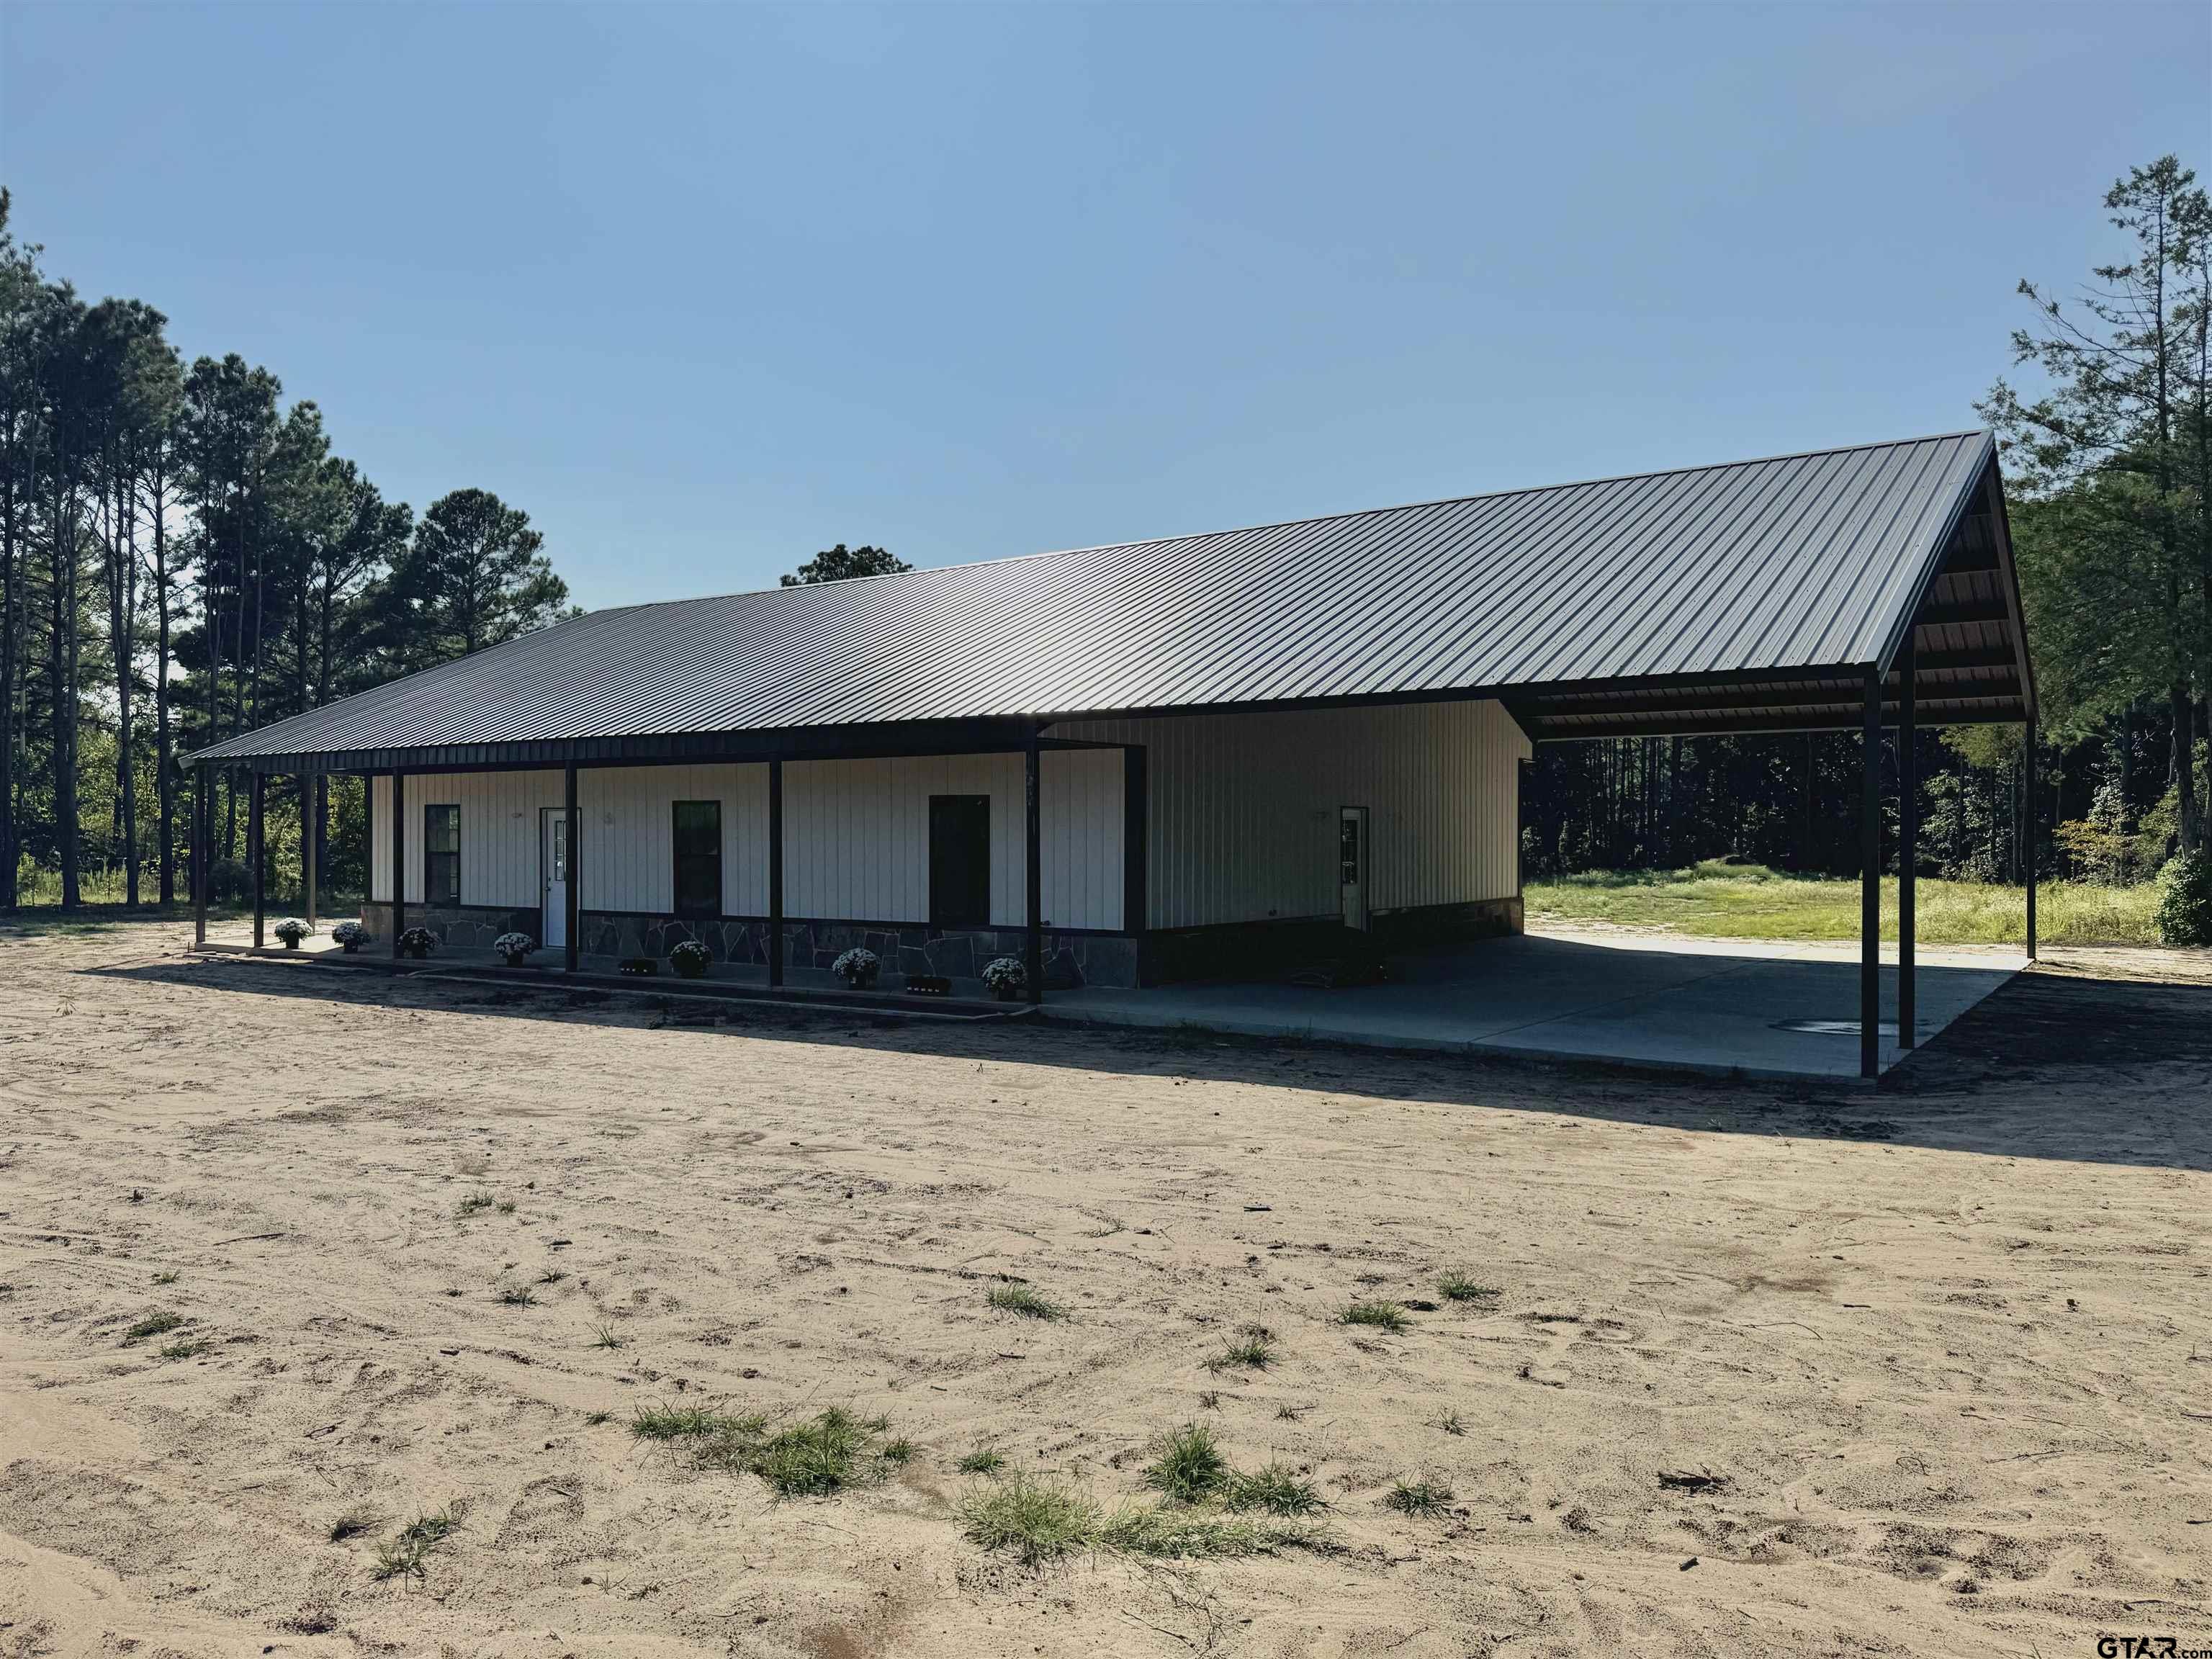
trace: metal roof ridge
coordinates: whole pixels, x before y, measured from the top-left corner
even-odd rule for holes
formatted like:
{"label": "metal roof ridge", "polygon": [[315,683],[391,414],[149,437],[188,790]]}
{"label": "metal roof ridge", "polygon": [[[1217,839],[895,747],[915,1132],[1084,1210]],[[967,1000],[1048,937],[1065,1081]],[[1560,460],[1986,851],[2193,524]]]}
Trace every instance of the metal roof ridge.
{"label": "metal roof ridge", "polygon": [[1203,531],[1113,540],[987,559],[811,583],[794,583],[633,604],[608,609],[648,610],[781,593],[842,587],[869,582],[882,582],[1082,554],[1200,540],[1319,523],[1699,472],[1712,472],[1798,459],[1973,437],[1994,438],[1991,428],[1976,427],[1904,437],[1820,447],[1707,464],[1674,466],[1418,500],[1369,507],[1314,514]]}

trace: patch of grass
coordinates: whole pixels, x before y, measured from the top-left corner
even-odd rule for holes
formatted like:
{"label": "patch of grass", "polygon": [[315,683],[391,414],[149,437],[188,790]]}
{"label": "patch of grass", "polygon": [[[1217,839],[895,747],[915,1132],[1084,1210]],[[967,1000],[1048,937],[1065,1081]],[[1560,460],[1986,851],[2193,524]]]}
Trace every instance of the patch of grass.
{"label": "patch of grass", "polygon": [[585,1419],[586,1426],[599,1426],[611,1420],[612,1412],[605,1410],[596,1410],[587,1414]]}
{"label": "patch of grass", "polygon": [[369,1532],[380,1523],[383,1518],[381,1513],[367,1505],[356,1505],[339,1515],[331,1523],[328,1534],[331,1542],[339,1543]]}
{"label": "patch of grass", "polygon": [[1011,1312],[1026,1317],[1051,1321],[1066,1317],[1066,1310],[1040,1295],[1026,1285],[1012,1281],[1003,1281],[993,1286],[987,1297],[988,1304],[994,1310]]}
{"label": "patch of grass", "polygon": [[164,1310],[146,1316],[126,1329],[122,1340],[127,1345],[179,1328],[185,1322],[182,1316],[172,1311]]}
{"label": "patch of grass", "polygon": [[1409,1482],[1401,1478],[1382,1500],[1384,1505],[1407,1516],[1423,1518],[1440,1518],[1447,1514],[1454,1495],[1449,1485],[1425,1479]]}
{"label": "patch of grass", "polygon": [[1484,1285],[1465,1272],[1455,1270],[1443,1273],[1438,1281],[1439,1292],[1448,1300],[1455,1302],[1494,1302],[1503,1293],[1498,1288]]}
{"label": "patch of grass", "polygon": [[1465,1436],[1466,1429],[1464,1419],[1456,1410],[1446,1413],[1437,1425],[1446,1434],[1456,1437]]}
{"label": "patch of grass", "polygon": [[503,1304],[526,1307],[535,1305],[536,1299],[533,1291],[528,1286],[513,1286],[501,1291],[499,1299]]}
{"label": "patch of grass", "polygon": [[1000,1452],[989,1446],[979,1446],[962,1457],[957,1466],[959,1471],[964,1474],[989,1475],[1000,1473],[1004,1468],[1005,1459]]}
{"label": "patch of grass", "polygon": [[878,1443],[889,1424],[882,1418],[861,1419],[835,1407],[771,1437],[745,1464],[781,1496],[829,1496],[872,1473],[865,1467],[872,1453],[878,1461],[884,1458],[887,1451]]}
{"label": "patch of grass", "polygon": [[179,1272],[173,1270],[164,1270],[155,1273],[152,1276],[152,1282],[158,1285],[165,1285],[175,1284],[179,1277]]}
{"label": "patch of grass", "polygon": [[516,1212],[517,1205],[514,1200],[502,1200],[498,1202],[495,1206],[498,1212],[503,1215],[512,1215]]}
{"label": "patch of grass", "polygon": [[619,1349],[624,1346],[624,1339],[616,1334],[610,1326],[601,1322],[598,1327],[595,1339],[592,1346],[597,1348],[611,1350]]}
{"label": "patch of grass", "polygon": [[1133,1505],[1108,1516],[1097,1533],[1096,1542],[1101,1547],[1131,1555],[1165,1559],[1238,1559],[1275,1553],[1283,1547],[1313,1544],[1315,1536],[1308,1528],[1208,1516],[1191,1516]]}
{"label": "patch of grass", "polygon": [[988,1552],[1012,1552],[1026,1565],[1033,1568],[1083,1549],[1096,1547],[1103,1517],[1097,1504],[1070,1487],[1018,1474],[1008,1480],[970,1492],[961,1502],[957,1513],[967,1537]]}
{"label": "patch of grass", "polygon": [[542,1272],[536,1282],[542,1285],[553,1285],[563,1281],[568,1276],[564,1271],[549,1268]]}
{"label": "patch of grass", "polygon": [[464,1218],[493,1207],[496,1201],[494,1195],[488,1191],[478,1189],[465,1195],[456,1206],[456,1215]]}
{"label": "patch of grass", "polygon": [[160,1357],[165,1359],[175,1360],[191,1358],[210,1349],[214,1346],[210,1341],[202,1339],[188,1339],[165,1346],[160,1352]]}
{"label": "patch of grass", "polygon": [[1240,1335],[1222,1352],[1206,1361],[1206,1370],[1216,1373],[1235,1367],[1263,1370],[1279,1357],[1270,1332],[1261,1325],[1246,1326]]}
{"label": "patch of grass", "polygon": [[1259,1510],[1281,1516],[1297,1516],[1312,1514],[1324,1506],[1311,1482],[1300,1479],[1289,1465],[1273,1461],[1255,1472],[1232,1474],[1225,1488],[1225,1506],[1236,1512]]}
{"label": "patch of grass", "polygon": [[1163,1494],[1169,1501],[1187,1505],[1197,1504],[1224,1490],[1231,1473],[1210,1427],[1190,1422],[1160,1437],[1153,1443],[1154,1460],[1144,1472],[1144,1485]]}
{"label": "patch of grass", "polygon": [[1394,1334],[1401,1334],[1410,1328],[1403,1309],[1396,1303],[1386,1301],[1370,1301],[1352,1303],[1339,1316],[1341,1323],[1376,1328]]}
{"label": "patch of grass", "polygon": [[[1638,872],[1589,872],[1525,886],[1523,896],[1528,921],[1593,921],[1705,937],[1848,941],[1858,937],[1860,890],[1856,878],[1829,878],[1784,875],[1764,866],[1709,860],[1681,870]],[[2039,934],[2046,943],[2155,945],[2156,885],[2106,886],[2087,882],[2048,881],[2039,888]],[[2024,888],[1922,877],[1916,884],[1916,934],[1923,944],[2014,944],[2024,936]],[[1897,883],[1890,877],[1882,882],[1881,933],[1886,940],[1897,938]]]}
{"label": "patch of grass", "polygon": [[669,1442],[719,1435],[732,1431],[749,1431],[757,1435],[765,1431],[765,1419],[757,1416],[741,1418],[729,1416],[704,1407],[640,1407],[630,1423],[631,1432],[638,1438],[660,1442]]}
{"label": "patch of grass", "polygon": [[399,1577],[423,1577],[425,1561],[430,1551],[445,1540],[459,1524],[459,1510],[450,1505],[445,1510],[421,1516],[380,1547],[371,1572],[379,1582]]}
{"label": "patch of grass", "polygon": [[703,1407],[660,1407],[641,1409],[629,1425],[636,1437],[685,1447],[699,1467],[747,1472],[758,1475],[782,1497],[830,1496],[850,1486],[884,1479],[890,1468],[913,1458],[918,1449],[908,1439],[886,1439],[888,1419],[861,1418],[836,1407],[771,1434],[766,1417],[757,1414],[738,1416]]}

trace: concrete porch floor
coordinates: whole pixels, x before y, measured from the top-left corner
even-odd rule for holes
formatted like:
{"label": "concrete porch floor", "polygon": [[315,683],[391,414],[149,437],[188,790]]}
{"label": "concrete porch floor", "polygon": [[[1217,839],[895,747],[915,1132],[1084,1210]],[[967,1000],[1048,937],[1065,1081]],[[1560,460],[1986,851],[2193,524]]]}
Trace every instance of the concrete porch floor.
{"label": "concrete porch floor", "polygon": [[[1290,1036],[1380,1047],[1447,1048],[1774,1079],[1859,1083],[1857,946],[1698,939],[1668,936],[1555,931],[1455,945],[1393,958],[1396,983],[1326,989],[1275,983],[1183,984],[1132,990],[1090,988],[1051,994],[1045,1009],[1054,1020],[1152,1028],[1192,1026],[1240,1035]],[[1918,1039],[1923,1043],[2027,965],[2020,951],[1922,948],[1917,955]],[[1903,1057],[1895,1038],[1895,946],[1884,948],[1881,1065],[1886,1071]],[[1831,1030],[1787,1030],[1795,1022],[1826,1022]]]}

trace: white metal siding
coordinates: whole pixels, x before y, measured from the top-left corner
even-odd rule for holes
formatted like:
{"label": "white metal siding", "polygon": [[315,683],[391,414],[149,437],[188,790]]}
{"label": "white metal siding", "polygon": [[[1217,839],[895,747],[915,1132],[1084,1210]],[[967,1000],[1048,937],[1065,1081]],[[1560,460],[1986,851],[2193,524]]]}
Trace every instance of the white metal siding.
{"label": "white metal siding", "polygon": [[[437,803],[460,806],[460,903],[471,906],[533,908],[541,902],[538,830],[540,807],[562,805],[565,782],[560,771],[427,775],[408,776],[404,790],[407,901],[421,904],[423,889],[424,807]],[[380,775],[372,779],[370,897],[388,902],[390,896],[390,779]]]}
{"label": "white metal siding", "polygon": [[1337,851],[1339,807],[1361,805],[1370,808],[1371,908],[1376,911],[1510,896],[1518,891],[1518,763],[1530,755],[1528,741],[1500,704],[1486,701],[1312,711],[1065,723],[1053,735],[1143,744],[1148,751],[1150,927],[1166,927],[1340,914]]}
{"label": "white metal siding", "polygon": [[768,904],[767,858],[768,769],[765,763],[580,769],[579,777],[580,908],[667,914],[673,907],[672,805],[677,800],[716,800],[721,804],[723,909],[727,915],[764,915]]}
{"label": "white metal siding", "polygon": [[[928,915],[928,797],[940,793],[991,797],[991,924],[1018,927],[1026,921],[1024,761],[1018,754],[786,763],[785,772],[786,913],[790,916],[925,923]],[[759,916],[768,910],[768,766],[755,764],[585,769],[579,775],[580,907],[586,909],[665,913],[673,907],[672,803],[684,799],[722,803],[724,913]],[[1122,757],[1118,750],[1048,750],[1040,757],[1044,920],[1049,927],[1115,930],[1122,926]],[[434,803],[460,803],[463,904],[526,907],[539,903],[538,807],[562,805],[563,775],[553,772],[410,775],[406,783],[408,902],[422,902],[422,806]],[[389,901],[390,781],[372,780],[372,898]]]}
{"label": "white metal siding", "polygon": [[[787,763],[785,769],[786,910],[790,915],[913,922],[928,920],[929,797],[934,794],[988,795],[991,802],[990,923],[1018,927],[1026,922],[1024,763],[1019,754]],[[1122,813],[1120,752],[1050,750],[1041,756],[1040,828],[1045,926],[1116,930],[1121,927]]]}

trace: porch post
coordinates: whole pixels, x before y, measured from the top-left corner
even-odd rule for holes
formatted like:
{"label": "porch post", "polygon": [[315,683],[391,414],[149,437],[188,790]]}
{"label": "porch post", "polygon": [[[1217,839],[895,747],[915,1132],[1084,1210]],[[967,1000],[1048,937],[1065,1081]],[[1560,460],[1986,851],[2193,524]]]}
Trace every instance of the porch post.
{"label": "porch post", "polygon": [[266,775],[258,770],[251,773],[248,836],[249,854],[252,861],[251,884],[252,908],[252,944],[257,950],[264,945],[265,896],[265,793]]}
{"label": "porch post", "polygon": [[207,876],[207,846],[209,836],[210,775],[208,767],[194,767],[189,876],[192,893],[195,947],[204,947],[206,941],[209,885]]}
{"label": "porch post", "polygon": [[1864,684],[1863,811],[1862,945],[1860,985],[1861,1019],[1861,1075],[1870,1080],[1878,1078],[1880,1067],[1880,1005],[1879,920],[1881,867],[1880,803],[1880,769],[1882,678],[1878,666],[1869,668]]}
{"label": "porch post", "polygon": [[1122,847],[1124,872],[1122,915],[1122,929],[1137,943],[1139,982],[1142,981],[1143,937],[1148,923],[1148,751],[1144,746],[1132,745],[1124,748],[1124,817]]}
{"label": "porch post", "polygon": [[580,949],[580,932],[581,862],[580,857],[579,776],[577,766],[572,761],[565,768],[564,787],[568,867],[564,891],[564,970],[573,975],[579,970]]}
{"label": "porch post", "polygon": [[1024,751],[1026,821],[1025,830],[1026,936],[1024,962],[1028,982],[1028,999],[1033,1006],[1042,1001],[1041,828],[1039,727],[1031,726]]}
{"label": "porch post", "polygon": [[405,835],[404,774],[396,768],[391,772],[391,859],[392,921],[390,949],[392,960],[401,959],[402,952],[399,939],[404,929],[404,847]]}
{"label": "porch post", "polygon": [[784,883],[783,763],[780,757],[769,762],[768,891],[768,936],[765,944],[769,986],[778,988],[784,984]]}
{"label": "porch post", "polygon": [[1917,817],[1916,753],[1916,653],[1911,632],[1908,630],[1899,657],[1901,685],[1898,729],[1899,811],[1899,933],[1897,1017],[1900,1049],[1911,1049],[1916,1044],[1916,872]]}
{"label": "porch post", "polygon": [[2026,903],[2026,955],[2031,962],[2038,957],[2037,918],[2037,833],[2039,814],[2038,784],[2037,720],[2032,713],[2026,722],[2024,738],[2024,763],[2026,793],[2025,812],[2027,844],[2024,859],[2027,880]]}
{"label": "porch post", "polygon": [[317,920],[317,895],[318,876],[316,837],[315,788],[308,775],[303,774],[298,778],[302,847],[302,893],[305,921],[312,930]]}

